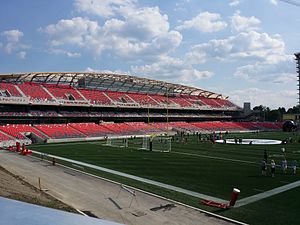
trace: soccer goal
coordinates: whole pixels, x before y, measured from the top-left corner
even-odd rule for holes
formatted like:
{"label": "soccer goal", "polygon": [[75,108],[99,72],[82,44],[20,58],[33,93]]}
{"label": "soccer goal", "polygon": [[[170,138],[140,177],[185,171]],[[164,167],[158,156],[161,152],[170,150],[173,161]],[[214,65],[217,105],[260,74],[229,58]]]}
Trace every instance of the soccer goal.
{"label": "soccer goal", "polygon": [[127,148],[128,146],[128,139],[126,138],[108,138],[106,141],[105,147],[106,146],[116,147],[123,148]]}
{"label": "soccer goal", "polygon": [[171,148],[172,138],[168,136],[157,136],[151,137],[143,137],[142,150],[154,151],[159,152],[170,152],[171,150]]}

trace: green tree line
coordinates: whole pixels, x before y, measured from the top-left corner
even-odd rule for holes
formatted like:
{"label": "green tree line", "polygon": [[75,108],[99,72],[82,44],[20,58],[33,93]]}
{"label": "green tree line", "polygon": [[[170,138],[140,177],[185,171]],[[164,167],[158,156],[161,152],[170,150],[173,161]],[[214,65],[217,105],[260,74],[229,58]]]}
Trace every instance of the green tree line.
{"label": "green tree line", "polygon": [[268,107],[261,105],[257,106],[256,106],[253,108],[254,114],[259,121],[282,121],[283,115],[286,114],[299,114],[300,112],[300,105],[295,106],[286,110],[284,107],[280,107],[277,109],[272,109],[272,110]]}

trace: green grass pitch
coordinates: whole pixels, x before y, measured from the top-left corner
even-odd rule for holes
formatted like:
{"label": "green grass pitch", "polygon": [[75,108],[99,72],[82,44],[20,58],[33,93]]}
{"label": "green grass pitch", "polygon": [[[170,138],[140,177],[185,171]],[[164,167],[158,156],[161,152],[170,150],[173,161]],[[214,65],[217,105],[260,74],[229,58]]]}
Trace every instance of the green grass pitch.
{"label": "green grass pitch", "polygon": [[[30,146],[30,149],[81,161],[93,164],[172,185],[193,191],[228,200],[233,187],[241,189],[239,199],[247,197],[299,180],[299,174],[293,175],[290,168],[286,174],[277,166],[275,177],[261,175],[260,163],[263,158],[264,148],[268,151],[269,159],[274,159],[277,165],[281,165],[283,154],[280,147],[286,147],[285,155],[289,164],[296,159],[300,165],[300,145],[297,134],[277,132],[277,133],[266,132],[262,133],[228,134],[228,138],[236,137],[247,138],[275,139],[280,140],[291,137],[293,142],[286,145],[245,145],[213,144],[208,141],[199,141],[193,136],[188,136],[188,142],[184,143],[175,139],[172,143],[172,151],[168,153],[152,152],[138,150],[134,147],[142,146],[142,139],[129,140],[129,148],[119,148],[103,146],[101,142],[90,142],[42,145]],[[285,192],[256,202],[245,206],[224,211],[199,205],[199,199],[159,188],[101,172],[89,171],[99,175],[128,184],[201,208],[252,224],[299,224],[300,218],[299,214],[300,204],[297,200],[300,193],[300,187]]]}

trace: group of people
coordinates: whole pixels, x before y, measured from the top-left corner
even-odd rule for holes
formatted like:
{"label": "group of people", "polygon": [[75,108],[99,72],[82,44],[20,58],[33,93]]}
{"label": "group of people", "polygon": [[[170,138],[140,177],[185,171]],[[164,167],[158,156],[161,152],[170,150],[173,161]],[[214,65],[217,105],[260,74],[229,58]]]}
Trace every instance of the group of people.
{"label": "group of people", "polygon": [[[264,151],[264,157],[261,163],[261,172],[263,176],[265,176],[267,175],[268,167],[268,155],[266,149]],[[284,158],[281,163],[281,168],[284,174],[286,174],[288,169],[288,164],[287,160],[284,155]],[[270,162],[270,168],[271,176],[274,177],[275,177],[276,164],[274,159],[273,158]],[[293,174],[296,174],[298,164],[296,160],[293,160],[290,166],[291,169]]]}
{"label": "group of people", "polygon": [[236,138],[235,136],[234,140],[235,144],[242,144],[243,142],[242,138]]}
{"label": "group of people", "polygon": [[[263,158],[261,165],[261,172],[263,176],[266,176],[267,174],[268,168],[267,164],[268,165],[266,160],[264,159]],[[271,160],[270,167],[271,165],[271,176],[274,177],[275,175],[276,164],[274,160]]]}

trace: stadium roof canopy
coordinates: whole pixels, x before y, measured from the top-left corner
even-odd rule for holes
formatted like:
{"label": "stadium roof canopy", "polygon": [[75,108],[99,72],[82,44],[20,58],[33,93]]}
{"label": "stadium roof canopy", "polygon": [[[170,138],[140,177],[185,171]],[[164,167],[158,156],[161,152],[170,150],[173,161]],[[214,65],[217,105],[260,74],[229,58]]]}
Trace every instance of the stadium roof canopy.
{"label": "stadium roof canopy", "polygon": [[167,95],[183,94],[200,96],[204,96],[208,98],[217,98],[226,99],[227,97],[220,94],[194,87],[179,84],[175,84],[167,82],[144,78],[134,76],[125,74],[108,73],[102,72],[97,73],[85,72],[32,72],[28,73],[0,74],[0,81],[5,82],[18,83],[27,82],[44,83],[60,85],[70,85],[77,88],[81,88],[96,89],[100,90],[128,92],[147,93]]}

